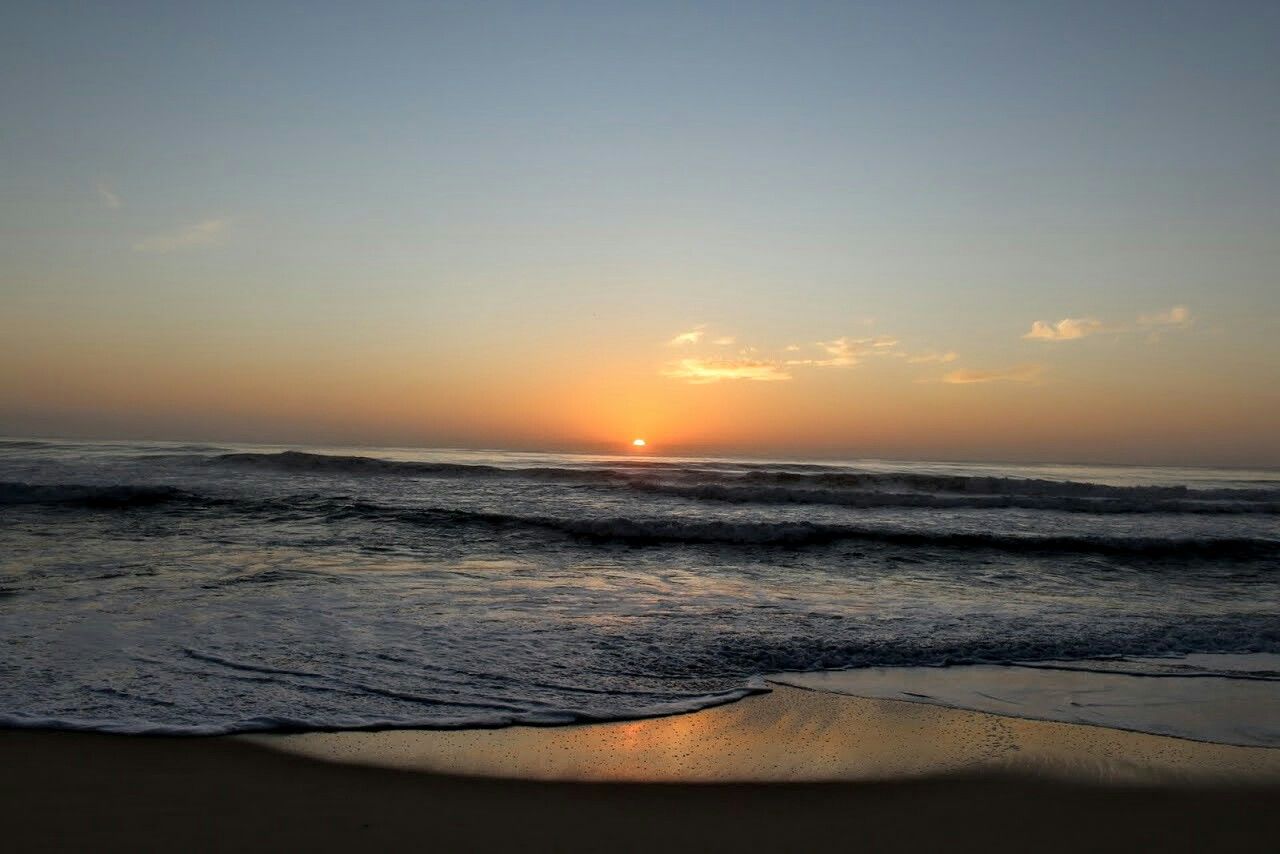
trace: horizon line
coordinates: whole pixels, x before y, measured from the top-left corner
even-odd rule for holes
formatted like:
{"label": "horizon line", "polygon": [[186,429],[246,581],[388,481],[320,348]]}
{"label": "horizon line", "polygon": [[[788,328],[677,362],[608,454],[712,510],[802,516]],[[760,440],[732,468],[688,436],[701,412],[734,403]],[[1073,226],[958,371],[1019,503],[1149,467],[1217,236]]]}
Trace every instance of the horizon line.
{"label": "horizon line", "polygon": [[633,449],[628,441],[532,446],[504,446],[488,444],[425,444],[365,443],[353,441],[274,441],[200,438],[162,438],[152,435],[142,436],[30,435],[0,433],[0,442],[13,441],[138,444],[143,443],[251,446],[278,448],[433,451],[485,453],[517,453],[578,456],[607,456],[635,458],[733,460],[787,462],[863,462],[994,465],[1210,469],[1248,471],[1280,471],[1280,462],[1234,463],[1210,462],[1122,462],[1094,459],[1011,458],[955,456],[916,456],[846,452],[776,453],[761,451],[733,450],[726,446],[672,445],[670,453],[655,450],[652,440],[643,450]]}

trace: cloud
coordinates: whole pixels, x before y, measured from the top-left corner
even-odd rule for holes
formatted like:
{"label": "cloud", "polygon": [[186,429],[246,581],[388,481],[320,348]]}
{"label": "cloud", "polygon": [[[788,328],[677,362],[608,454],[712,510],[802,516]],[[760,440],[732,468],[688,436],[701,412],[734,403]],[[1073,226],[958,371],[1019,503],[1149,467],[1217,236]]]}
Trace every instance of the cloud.
{"label": "cloud", "polygon": [[1043,366],[1038,364],[1025,364],[1008,368],[989,370],[958,369],[944,376],[942,382],[952,384],[969,384],[1004,381],[1011,382],[1031,382],[1037,379],[1043,371]]}
{"label": "cloud", "polygon": [[818,342],[818,346],[828,354],[829,358],[811,362],[814,366],[833,367],[853,366],[857,364],[857,356],[861,349],[858,341],[851,342],[846,338],[842,337],[828,342]]}
{"label": "cloud", "polygon": [[1021,337],[1025,339],[1048,341],[1063,341],[1080,339],[1101,332],[1108,331],[1106,326],[1099,319],[1087,318],[1064,318],[1055,324],[1037,320],[1033,322],[1030,330]]}
{"label": "cloud", "polygon": [[944,353],[925,353],[907,356],[907,362],[911,364],[941,364],[953,362],[958,358],[958,354],[952,350]]}
{"label": "cloud", "polygon": [[1175,305],[1168,310],[1139,316],[1137,324],[1144,327],[1160,326],[1173,327],[1187,327],[1194,321],[1190,311],[1185,305]]}
{"label": "cloud", "polygon": [[123,207],[123,203],[119,196],[101,181],[94,183],[94,188],[100,200],[105,207],[112,209],[118,209]]}
{"label": "cloud", "polygon": [[819,359],[793,359],[787,360],[786,364],[790,366],[817,367],[845,367],[857,365],[857,344],[844,337],[832,341],[822,342],[816,342],[816,346],[825,352],[828,357]]}
{"label": "cloud", "polygon": [[133,248],[136,252],[152,254],[162,254],[217,243],[227,231],[230,222],[225,219],[210,219],[173,230],[148,236],[134,244]]}
{"label": "cloud", "polygon": [[[729,359],[722,350],[719,356],[691,357],[669,362],[662,368],[661,375],[697,384],[710,383],[724,380],[782,381],[791,380],[794,368],[849,368],[857,366],[867,357],[893,357],[921,364],[943,364],[955,361],[959,357],[953,352],[930,352],[912,355],[900,349],[900,340],[894,336],[881,334],[873,337],[853,338],[844,336],[811,344],[810,354],[806,355],[800,345],[789,344],[771,353],[758,354],[754,346],[739,346],[735,357]],[[700,324],[668,340],[667,347],[692,347],[699,344],[726,347],[737,344],[737,339],[731,335],[707,338],[708,324]],[[985,381],[961,378],[960,382]]]}
{"label": "cloud", "polygon": [[669,341],[667,346],[677,347],[697,343],[702,339],[707,324],[700,324],[689,331],[678,334]]}
{"label": "cloud", "polygon": [[783,367],[774,362],[745,359],[733,360],[707,360],[695,358],[682,359],[666,368],[662,373],[666,377],[685,380],[693,384],[704,384],[727,380],[782,381],[790,380],[791,376]]}
{"label": "cloud", "polygon": [[[786,361],[786,365],[816,367],[849,367],[857,365],[860,357],[868,354],[879,355],[892,355],[899,341],[891,336],[882,335],[874,338],[851,339],[843,337],[829,341],[818,341],[815,345],[827,354],[827,358],[809,359],[794,359]],[[800,349],[793,346],[786,347],[787,352]]]}
{"label": "cloud", "polygon": [[1167,310],[1138,316],[1136,325],[1109,324],[1092,317],[1062,319],[1055,324],[1037,320],[1033,322],[1030,330],[1021,337],[1025,339],[1058,342],[1079,339],[1101,333],[1120,334],[1153,329],[1175,329],[1189,327],[1192,322],[1191,312],[1186,306],[1176,305]]}

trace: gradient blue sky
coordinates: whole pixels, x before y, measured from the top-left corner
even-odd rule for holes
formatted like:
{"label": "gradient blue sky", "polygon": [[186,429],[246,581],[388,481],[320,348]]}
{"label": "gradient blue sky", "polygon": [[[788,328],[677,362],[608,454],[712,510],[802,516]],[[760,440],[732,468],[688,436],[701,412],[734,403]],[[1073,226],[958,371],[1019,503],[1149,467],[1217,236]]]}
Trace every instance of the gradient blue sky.
{"label": "gradient blue sky", "polygon": [[[0,433],[596,448],[646,432],[657,447],[773,453],[1280,463],[1280,3],[377,3],[77,4],[7,2],[0,22]],[[1066,341],[1025,338],[1033,324],[1062,322],[1085,333]],[[700,340],[672,346],[671,338],[703,325]],[[887,356],[868,343],[879,335],[897,341]],[[847,360],[832,359],[829,344],[843,339]]]}

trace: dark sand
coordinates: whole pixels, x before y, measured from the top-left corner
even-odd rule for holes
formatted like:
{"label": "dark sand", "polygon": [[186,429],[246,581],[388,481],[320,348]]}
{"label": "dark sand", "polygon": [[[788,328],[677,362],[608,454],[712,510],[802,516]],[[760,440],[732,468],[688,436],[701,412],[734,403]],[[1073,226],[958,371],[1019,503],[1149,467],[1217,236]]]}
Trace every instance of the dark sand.
{"label": "dark sand", "polygon": [[[893,780],[891,755],[904,753],[901,745],[939,739],[936,756],[968,755],[957,747],[991,725],[973,713],[941,709],[929,718],[915,705],[786,690],[721,709],[677,718],[584,727],[457,733],[342,734],[292,737],[182,739],[0,731],[4,850],[500,850],[611,851],[666,850],[966,850],[998,851],[1271,850],[1280,836],[1280,786],[1274,776],[1280,751],[1206,745],[1095,728],[998,718],[1014,735],[1012,742],[979,749],[993,761],[940,764],[931,772],[918,761],[935,748],[908,750],[911,773]],[[473,756],[495,756],[513,746],[550,756],[585,745],[573,767],[605,744],[639,743],[651,761],[674,743],[647,736],[682,722],[699,722],[693,752],[770,755],[819,750],[874,755],[877,779],[755,783],[591,782],[503,779],[404,770],[422,760],[404,754],[414,743],[444,745],[458,767],[472,762],[457,746],[470,743]],[[356,738],[365,740],[347,763],[317,758],[327,752]],[[369,765],[378,745],[401,755],[401,768]],[[1069,774],[1054,773],[1058,756],[1084,756]],[[1102,759],[1130,770],[1122,780],[1098,764]],[[1212,765],[1211,774],[1189,773],[1186,763]],[[828,736],[804,748],[796,734]],[[670,756],[663,767],[679,769],[683,761]],[[660,778],[639,767],[636,778]],[[1168,755],[1181,772],[1169,775]],[[1026,752],[1030,760],[1007,761]]]}

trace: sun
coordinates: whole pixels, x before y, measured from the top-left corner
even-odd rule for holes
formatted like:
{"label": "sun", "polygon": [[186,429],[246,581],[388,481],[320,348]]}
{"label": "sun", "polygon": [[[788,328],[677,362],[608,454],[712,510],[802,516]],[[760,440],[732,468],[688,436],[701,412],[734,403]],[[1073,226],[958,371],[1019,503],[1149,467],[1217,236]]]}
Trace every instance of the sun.
{"label": "sun", "polygon": [[645,447],[647,443],[643,438],[637,438],[632,441],[632,445],[638,448],[641,447]]}

